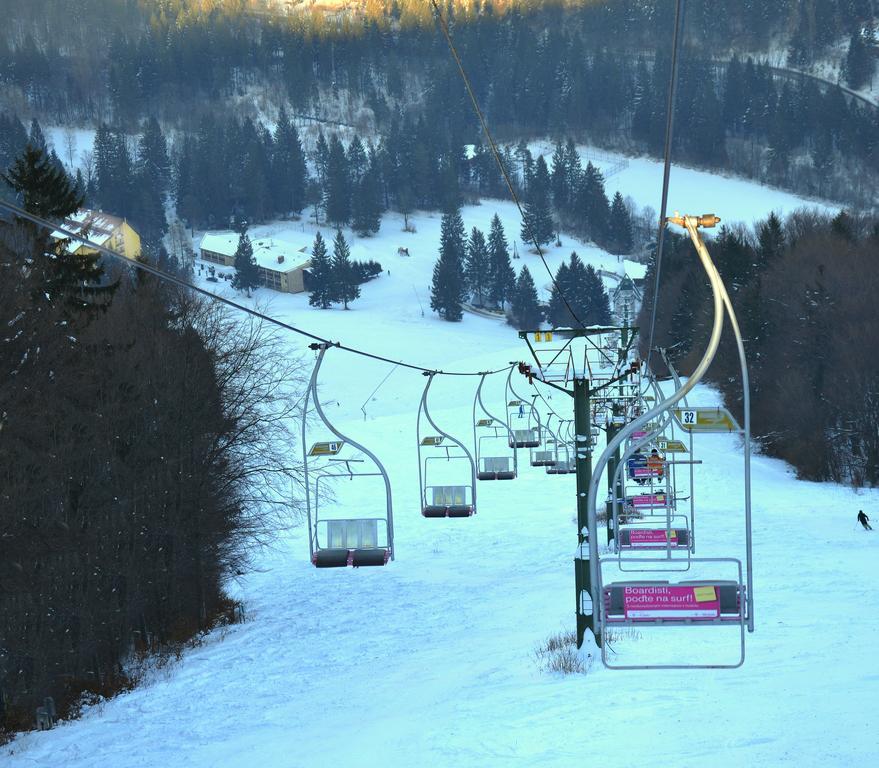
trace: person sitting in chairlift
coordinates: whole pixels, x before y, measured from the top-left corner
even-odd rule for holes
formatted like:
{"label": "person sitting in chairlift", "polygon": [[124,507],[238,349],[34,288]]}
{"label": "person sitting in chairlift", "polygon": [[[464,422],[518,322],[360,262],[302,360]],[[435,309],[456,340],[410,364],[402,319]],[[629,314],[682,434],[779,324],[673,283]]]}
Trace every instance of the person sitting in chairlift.
{"label": "person sitting in chairlift", "polygon": [[637,476],[636,469],[647,467],[647,459],[642,453],[640,448],[637,448],[632,456],[627,460],[627,468],[630,476],[637,484],[642,485],[646,482],[647,478]]}
{"label": "person sitting in chairlift", "polygon": [[656,476],[659,480],[663,480],[664,470],[664,460],[658,453],[657,449],[653,448],[646,462],[647,467],[653,470],[657,473]]}
{"label": "person sitting in chairlift", "polygon": [[861,509],[857,516],[857,521],[862,525],[865,530],[873,530],[869,522],[869,517]]}

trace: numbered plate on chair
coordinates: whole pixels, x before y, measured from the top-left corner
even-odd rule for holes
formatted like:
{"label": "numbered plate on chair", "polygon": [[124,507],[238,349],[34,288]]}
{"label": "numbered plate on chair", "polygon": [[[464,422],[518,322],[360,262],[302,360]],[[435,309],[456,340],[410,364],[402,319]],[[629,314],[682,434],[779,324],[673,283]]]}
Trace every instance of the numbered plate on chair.
{"label": "numbered plate on chair", "polygon": [[421,446],[438,446],[442,444],[444,438],[441,436],[428,436],[421,439]]}
{"label": "numbered plate on chair", "polygon": [[733,432],[740,431],[740,427],[728,410],[721,407],[711,408],[677,408],[673,410],[674,417],[684,431],[691,432],[712,433]]}
{"label": "numbered plate on chair", "polygon": [[318,442],[312,445],[308,455],[311,456],[333,456],[338,454],[344,445],[344,441],[335,441],[333,442]]}
{"label": "numbered plate on chair", "polygon": [[659,439],[657,442],[658,449],[663,453],[687,453],[688,450],[682,441],[676,440]]}
{"label": "numbered plate on chair", "polygon": [[488,418],[486,419],[481,419],[476,422],[476,427],[490,427],[493,423],[493,419]]}

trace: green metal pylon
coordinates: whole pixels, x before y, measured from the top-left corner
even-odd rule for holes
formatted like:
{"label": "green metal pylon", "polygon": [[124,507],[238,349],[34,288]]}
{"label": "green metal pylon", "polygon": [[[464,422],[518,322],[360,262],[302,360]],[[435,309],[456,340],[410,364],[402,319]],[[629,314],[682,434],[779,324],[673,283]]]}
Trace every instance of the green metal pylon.
{"label": "green metal pylon", "polygon": [[[575,560],[575,580],[577,627],[577,648],[581,647],[587,630],[594,632],[594,615],[596,607],[591,605],[591,584],[588,543],[584,548],[583,544],[588,542],[588,537],[596,535],[596,531],[590,530],[587,500],[592,473],[591,427],[589,381],[585,378],[574,378],[575,440],[578,540],[578,551]],[[583,598],[584,593],[590,595],[588,612],[584,611]]]}

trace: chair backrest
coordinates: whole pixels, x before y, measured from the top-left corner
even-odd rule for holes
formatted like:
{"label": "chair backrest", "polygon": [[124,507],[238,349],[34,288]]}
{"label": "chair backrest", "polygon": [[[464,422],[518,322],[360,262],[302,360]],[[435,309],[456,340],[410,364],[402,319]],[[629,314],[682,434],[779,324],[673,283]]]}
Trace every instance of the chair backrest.
{"label": "chair backrest", "polygon": [[327,548],[334,549],[347,549],[372,548],[378,546],[378,520],[344,519],[346,520],[327,520]]}
{"label": "chair backrest", "polygon": [[508,472],[510,468],[510,461],[509,457],[484,457],[482,460],[484,471],[489,472]]}
{"label": "chair backrest", "polygon": [[467,486],[434,486],[432,489],[433,506],[441,506],[466,505],[466,496]]}

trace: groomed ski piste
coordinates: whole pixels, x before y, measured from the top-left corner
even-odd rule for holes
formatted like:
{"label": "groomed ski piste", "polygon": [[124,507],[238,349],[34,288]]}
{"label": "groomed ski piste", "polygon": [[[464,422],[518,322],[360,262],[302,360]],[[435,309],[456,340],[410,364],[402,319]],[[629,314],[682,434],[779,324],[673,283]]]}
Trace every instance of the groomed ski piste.
{"label": "groomed ski piste", "polygon": [[[467,519],[424,519],[420,513],[414,420],[425,377],[399,368],[372,394],[393,366],[330,349],[320,373],[320,394],[327,414],[342,430],[374,450],[389,470],[393,487],[396,559],[383,568],[316,569],[310,564],[305,520],[293,520],[252,571],[229,587],[245,606],[247,622],[215,631],[178,661],[149,675],[137,689],[90,708],[77,721],[22,735],[0,751],[3,766],[119,766],[216,768],[359,766],[640,766],[869,766],[879,758],[875,710],[879,688],[876,537],[854,523],[859,508],[878,518],[879,492],[797,481],[785,463],[756,455],[752,461],[756,632],[747,636],[746,664],[737,670],[621,672],[605,671],[589,638],[579,655],[587,674],[542,672],[534,653],[551,636],[574,628],[573,558],[576,546],[574,475],[550,476],[521,458],[518,480],[478,484],[477,515]],[[440,370],[483,371],[527,359],[527,347],[503,321],[467,314],[459,324],[443,323],[429,309],[428,283],[439,243],[439,216],[414,215],[417,234],[402,233],[400,217],[387,215],[377,238],[351,239],[353,259],[377,258],[389,273],[368,284],[350,311],[309,309],[306,297],[257,291],[253,300],[275,317],[353,346]],[[695,438],[698,557],[744,557],[741,439],[732,435],[700,435]],[[804,201],[745,182],[674,172],[670,207],[691,213],[714,212],[731,221],[790,211]],[[632,662],[654,651],[681,663],[737,653],[737,629],[700,627],[623,632],[610,653]],[[437,377],[431,390],[431,414],[441,426],[470,444],[472,399],[479,379]],[[512,241],[520,231],[513,205],[488,201],[464,209],[465,226],[485,229],[497,210]],[[617,258],[563,236],[564,247],[549,249],[552,269],[574,249],[596,268],[617,269]],[[368,483],[352,497],[356,483],[338,497],[365,514],[382,512],[383,498]],[[314,226],[279,223],[252,232],[312,241]],[[483,393],[489,409],[504,414],[504,374],[488,378]],[[314,357],[302,339],[290,336],[290,352],[309,375]],[[520,241],[518,248],[539,286],[550,283],[539,262]],[[691,405],[716,405],[718,395],[701,385],[689,397]],[[550,405],[565,416],[573,412],[569,397],[552,392]],[[645,204],[659,184],[623,190]],[[526,381],[513,374],[517,390],[531,393]],[[409,246],[411,258],[396,256],[397,246]],[[332,438],[315,428],[308,441]]]}

